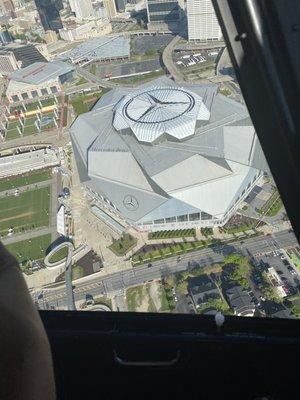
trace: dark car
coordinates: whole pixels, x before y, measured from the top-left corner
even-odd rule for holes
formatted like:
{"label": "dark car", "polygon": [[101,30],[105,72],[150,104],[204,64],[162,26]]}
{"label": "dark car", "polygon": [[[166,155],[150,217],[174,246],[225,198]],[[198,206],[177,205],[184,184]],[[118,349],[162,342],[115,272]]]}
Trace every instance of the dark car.
{"label": "dark car", "polygon": [[148,265],[148,268],[151,268],[153,266],[150,262]]}

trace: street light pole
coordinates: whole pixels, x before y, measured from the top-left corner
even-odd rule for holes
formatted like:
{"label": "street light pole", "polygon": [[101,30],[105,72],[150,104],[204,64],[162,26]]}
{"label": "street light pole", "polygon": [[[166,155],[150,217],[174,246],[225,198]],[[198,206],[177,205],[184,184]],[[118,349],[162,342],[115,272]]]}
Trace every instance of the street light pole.
{"label": "street light pole", "polygon": [[74,296],[72,282],[72,263],[73,249],[73,245],[70,241],[68,247],[68,253],[66,261],[65,274],[66,288],[67,300],[68,310],[76,310]]}

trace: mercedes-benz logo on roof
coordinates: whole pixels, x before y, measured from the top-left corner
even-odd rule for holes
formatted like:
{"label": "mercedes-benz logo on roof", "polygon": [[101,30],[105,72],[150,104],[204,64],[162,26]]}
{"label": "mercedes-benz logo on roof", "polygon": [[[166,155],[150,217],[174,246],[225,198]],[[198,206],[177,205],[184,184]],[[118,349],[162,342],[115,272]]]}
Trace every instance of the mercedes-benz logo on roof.
{"label": "mercedes-benz logo on roof", "polygon": [[124,115],[132,121],[143,124],[148,123],[156,124],[169,121],[189,112],[194,107],[195,103],[194,97],[189,93],[181,89],[175,88],[157,88],[149,91],[140,93],[133,97],[125,104],[123,109]]}

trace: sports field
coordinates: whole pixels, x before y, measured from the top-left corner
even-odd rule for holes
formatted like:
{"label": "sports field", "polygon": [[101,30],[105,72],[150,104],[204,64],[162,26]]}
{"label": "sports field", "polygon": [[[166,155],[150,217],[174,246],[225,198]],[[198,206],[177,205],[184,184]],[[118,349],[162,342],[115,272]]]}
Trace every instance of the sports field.
{"label": "sports field", "polygon": [[35,260],[44,259],[46,255],[46,251],[49,247],[51,243],[51,234],[47,234],[39,237],[30,239],[11,244],[6,246],[6,247],[16,258],[20,263],[30,260]]}
{"label": "sports field", "polygon": [[50,187],[46,187],[40,189],[23,192],[18,196],[12,196],[0,198],[0,235],[7,235],[9,228],[13,228],[13,232],[15,233],[33,229],[37,227],[48,226],[49,224],[50,194]]}
{"label": "sports field", "polygon": [[39,171],[28,174],[22,176],[12,177],[7,178],[9,179],[4,179],[0,180],[0,192],[9,190],[17,188],[24,186],[41,182],[48,180],[52,178],[52,174],[50,169],[45,171]]}

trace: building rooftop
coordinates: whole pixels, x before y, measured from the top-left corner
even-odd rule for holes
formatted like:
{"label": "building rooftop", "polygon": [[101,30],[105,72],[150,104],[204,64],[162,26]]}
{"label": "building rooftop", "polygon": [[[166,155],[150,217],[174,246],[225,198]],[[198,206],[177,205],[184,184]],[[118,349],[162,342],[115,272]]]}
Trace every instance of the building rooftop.
{"label": "building rooftop", "polygon": [[130,39],[122,35],[117,35],[113,36],[105,36],[89,40],[79,45],[72,49],[57,57],[57,59],[64,60],[68,60],[73,63],[77,63],[83,60],[88,61],[111,59],[126,57],[130,57]]}
{"label": "building rooftop", "polygon": [[240,315],[248,315],[253,314],[255,310],[255,305],[251,302],[251,298],[247,292],[242,286],[238,285],[236,285],[226,290],[226,295],[229,303],[231,307],[235,312],[235,314]]}
{"label": "building rooftop", "polygon": [[[261,170],[266,170],[266,162],[253,127],[244,106],[218,93],[216,85],[206,84],[185,85],[181,88],[164,76],[135,89],[117,88],[103,95],[91,111],[78,117],[71,127],[71,135],[79,173],[82,180],[95,191],[109,193],[109,198],[126,218],[143,223],[153,220],[202,211],[217,218],[221,218],[235,203],[236,199]],[[124,192],[130,191],[135,197],[140,199],[138,208],[134,211],[126,209],[123,203]],[[199,105],[194,109],[195,113],[190,118],[188,108],[197,101]],[[192,129],[185,134],[185,123],[192,123]],[[208,119],[197,119],[204,109]],[[178,126],[184,137],[178,141],[177,130]],[[143,125],[152,129],[138,128]],[[145,141],[144,130],[148,135]]]}
{"label": "building rooftop", "polygon": [[216,299],[220,298],[219,292],[214,282],[206,275],[201,275],[201,276],[190,278],[188,282],[188,289],[196,305],[202,305],[200,304],[205,303],[210,299]]}
{"label": "building rooftop", "polygon": [[157,140],[163,135],[168,135],[176,139],[181,140],[194,135],[196,127],[196,123],[203,123],[208,121],[210,117],[210,113],[200,96],[183,88],[169,87],[154,87],[150,89],[144,89],[125,96],[115,107],[115,114],[113,124],[117,131],[130,128],[139,142],[146,142],[151,143]]}
{"label": "building rooftop", "polygon": [[30,65],[25,68],[15,71],[9,75],[10,79],[15,81],[24,83],[32,85],[38,85],[48,81],[56,78],[69,72],[74,70],[74,67],[66,63],[59,61],[54,62],[37,62]]}
{"label": "building rooftop", "polygon": [[47,61],[44,56],[40,53],[34,45],[30,44],[25,45],[21,44],[14,43],[10,43],[9,45],[1,47],[2,52],[3,51],[12,51],[16,57],[17,61],[21,63],[21,67],[24,68],[31,65],[36,62],[45,62]]}

